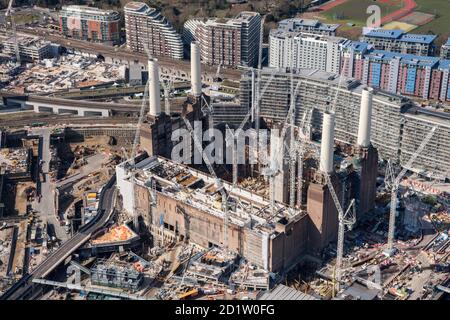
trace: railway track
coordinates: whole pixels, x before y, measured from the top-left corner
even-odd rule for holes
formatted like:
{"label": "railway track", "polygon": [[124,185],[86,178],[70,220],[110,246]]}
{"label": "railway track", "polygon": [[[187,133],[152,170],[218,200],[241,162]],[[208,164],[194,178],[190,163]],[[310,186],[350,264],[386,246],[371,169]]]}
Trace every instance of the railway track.
{"label": "railway track", "polygon": [[38,117],[38,119],[34,113],[29,116],[21,119],[15,120],[8,120],[0,118],[0,123],[2,127],[7,128],[12,128],[28,126],[33,122],[43,122],[46,124],[65,124],[67,125],[76,124],[129,124],[135,120],[137,121],[137,117],[110,117],[106,118],[98,117],[81,117],[67,116],[69,117],[60,116]]}
{"label": "railway track", "polygon": [[74,236],[64,243],[55,251],[51,254],[35,269],[31,273],[25,275],[7,291],[0,297],[0,300],[21,300],[33,297],[33,293],[40,290],[39,284],[33,284],[33,279],[45,278],[60,264],[75,251],[90,239],[91,235],[100,229],[104,227],[109,220],[114,209],[113,199],[114,197],[116,177],[114,175],[104,187],[100,195],[99,202],[99,210],[96,217],[86,225],[81,228]]}

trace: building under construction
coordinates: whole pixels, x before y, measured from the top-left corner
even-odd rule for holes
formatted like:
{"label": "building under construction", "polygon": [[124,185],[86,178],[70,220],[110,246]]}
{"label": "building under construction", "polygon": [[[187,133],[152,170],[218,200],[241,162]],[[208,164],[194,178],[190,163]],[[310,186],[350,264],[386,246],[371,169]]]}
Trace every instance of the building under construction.
{"label": "building under construction", "polygon": [[[249,71],[242,76],[240,87],[240,98],[242,107],[250,110],[252,104],[257,105],[257,94],[260,100],[258,113],[264,122],[268,124],[283,122],[287,115],[290,105],[291,89],[291,77],[296,93],[294,114],[296,125],[300,124],[305,114],[310,114],[310,124],[312,132],[321,132],[323,112],[333,107],[336,119],[335,137],[336,141],[353,145],[356,141],[361,98],[365,86],[355,79],[321,71],[306,69],[297,69],[292,71],[285,69],[264,68],[260,71]],[[372,135],[371,141],[378,150],[381,158],[405,165],[411,155],[425,135],[426,130],[438,125],[437,130],[427,147],[425,152],[417,158],[411,170],[420,173],[442,178],[450,178],[448,164],[441,161],[437,164],[433,162],[436,157],[441,160],[446,158],[445,149],[450,143],[450,136],[448,132],[448,116],[442,112],[435,112],[422,108],[416,108],[412,101],[402,96],[380,91],[373,91],[373,114],[371,119]]]}
{"label": "building under construction", "polygon": [[[230,183],[222,182],[222,186],[218,186],[215,178],[202,172],[161,157],[150,157],[136,164],[136,168],[132,168],[128,161],[116,167],[117,184],[122,196],[125,208],[132,206],[133,196],[128,193],[134,184],[135,209],[150,230],[156,244],[162,244],[182,240],[190,241],[205,248],[214,247],[226,247],[258,266],[271,271],[280,271],[294,264],[306,252],[308,237],[308,221],[306,212],[298,210],[291,210],[282,203],[276,203],[273,207],[267,199],[240,188],[234,188]],[[222,187],[228,198],[226,212],[223,208],[225,204],[221,192]],[[224,223],[226,213],[228,221]]]}
{"label": "building under construction", "polygon": [[[270,129],[275,129],[293,115],[295,125],[286,130],[281,127],[281,131],[270,130],[270,165],[261,162],[238,179],[237,163],[233,162],[233,184],[214,175],[212,166],[207,164],[210,175],[169,159],[172,149],[171,133],[176,129],[185,127],[191,131],[190,123],[195,120],[204,120],[209,111],[208,98],[201,91],[200,68],[198,47],[195,43],[191,45],[192,90],[180,114],[161,111],[158,63],[153,60],[149,61],[149,81],[150,109],[141,126],[140,144],[147,154],[124,162],[116,167],[117,185],[122,198],[123,208],[133,217],[135,229],[144,224],[151,233],[155,246],[178,241],[189,241],[204,248],[219,247],[237,254],[266,271],[283,272],[298,263],[307,252],[317,253],[338,237],[338,218],[352,199],[356,199],[359,215],[374,208],[378,157],[376,149],[371,144],[371,130],[390,139],[393,134],[374,125],[372,116],[388,105],[393,118],[402,107],[400,97],[396,102],[379,95],[375,100],[373,91],[361,87],[355,80],[345,79],[347,90],[359,86],[358,93],[351,92],[332,110],[332,97],[322,104],[309,97],[314,87],[316,95],[334,97],[330,86],[337,87],[338,79],[331,79],[328,74],[320,73],[321,78],[328,76],[319,89],[313,73],[305,74],[305,69],[293,75],[300,88],[293,93],[287,73],[277,74],[273,83],[267,83],[272,76],[264,71],[261,76],[260,88],[268,87],[258,113]],[[270,183],[263,183],[260,188],[270,188],[269,193],[242,188],[239,184],[243,177],[256,175],[255,180],[262,176]],[[244,77],[241,86],[242,109],[250,110],[253,91],[247,92],[245,84],[255,88],[254,75],[247,84]],[[308,127],[321,129],[320,145],[309,138],[301,138],[303,129]],[[342,120],[351,116],[345,113],[350,102],[361,106],[351,112],[356,130]],[[351,144],[340,155],[335,154],[335,135],[338,141],[350,140]],[[300,145],[308,152],[293,161],[286,161],[287,156]],[[311,110],[297,108],[305,98],[321,107]],[[287,109],[292,96],[296,108],[292,114]],[[349,164],[344,166],[335,158],[344,156]],[[391,139],[392,149],[388,149],[393,155],[398,142]],[[291,143],[291,150],[284,146]]]}
{"label": "building under construction", "polygon": [[99,260],[91,270],[91,282],[93,285],[97,285],[130,290],[132,291],[136,291],[142,283],[143,279],[143,274],[136,270],[130,265],[126,263],[120,263],[117,261],[112,262],[107,260]]}

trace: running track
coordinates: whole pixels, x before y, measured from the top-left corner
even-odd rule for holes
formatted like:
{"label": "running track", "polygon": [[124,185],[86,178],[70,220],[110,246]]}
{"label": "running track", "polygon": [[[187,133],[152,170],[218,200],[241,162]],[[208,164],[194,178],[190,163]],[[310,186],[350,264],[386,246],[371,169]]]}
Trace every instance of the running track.
{"label": "running track", "polygon": [[[381,23],[382,24],[393,21],[394,20],[399,19],[412,12],[417,6],[416,2],[413,0],[404,0],[404,7],[382,18]],[[329,10],[350,0],[336,0],[324,4],[324,5],[320,6],[320,9],[324,12]]]}

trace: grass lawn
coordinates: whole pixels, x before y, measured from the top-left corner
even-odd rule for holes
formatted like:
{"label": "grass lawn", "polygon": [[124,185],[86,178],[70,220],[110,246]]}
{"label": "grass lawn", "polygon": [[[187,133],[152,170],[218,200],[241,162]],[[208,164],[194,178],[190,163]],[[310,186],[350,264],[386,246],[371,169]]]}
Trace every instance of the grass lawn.
{"label": "grass lawn", "polygon": [[415,10],[416,11],[424,12],[436,15],[436,18],[432,21],[424,25],[419,27],[412,32],[416,33],[421,33],[426,34],[431,33],[435,34],[440,35],[438,43],[442,41],[450,35],[450,2],[446,0],[415,0],[418,6]]}
{"label": "grass lawn", "polygon": [[29,12],[19,12],[21,11],[14,13],[15,23],[18,25],[36,22],[40,20],[40,18],[38,14],[34,14]]}
{"label": "grass lawn", "polygon": [[372,0],[350,0],[321,14],[323,16],[330,22],[345,24],[345,23],[350,22],[354,23],[359,26],[365,25],[369,14],[366,13],[367,8],[371,5],[378,5],[381,9],[381,17],[385,16],[402,8],[402,0],[391,0],[392,3],[388,4],[384,1]]}

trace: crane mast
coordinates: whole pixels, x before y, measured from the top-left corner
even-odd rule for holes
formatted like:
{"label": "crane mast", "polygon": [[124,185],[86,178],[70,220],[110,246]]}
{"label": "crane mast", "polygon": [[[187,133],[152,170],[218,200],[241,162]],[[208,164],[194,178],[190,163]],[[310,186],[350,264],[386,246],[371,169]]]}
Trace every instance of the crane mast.
{"label": "crane mast", "polygon": [[14,15],[10,12],[12,12],[12,8],[13,2],[15,0],[10,0],[8,7],[5,14],[5,17],[10,16],[11,26],[12,33],[14,41],[14,47],[16,58],[16,62],[19,66],[21,63],[20,53],[19,49],[17,37],[16,27]]}
{"label": "crane mast", "polygon": [[[390,255],[393,249],[393,244],[395,232],[395,223],[396,217],[397,199],[399,186],[401,181],[403,177],[412,165],[416,159],[424,149],[427,144],[433,136],[438,126],[434,126],[427,135],[421,143],[416,151],[412,155],[408,162],[404,165],[402,170],[395,179],[393,177],[395,176],[391,175],[392,182],[390,181],[391,192],[390,209],[389,224],[387,244],[387,254]],[[393,173],[390,169],[387,170]]]}

